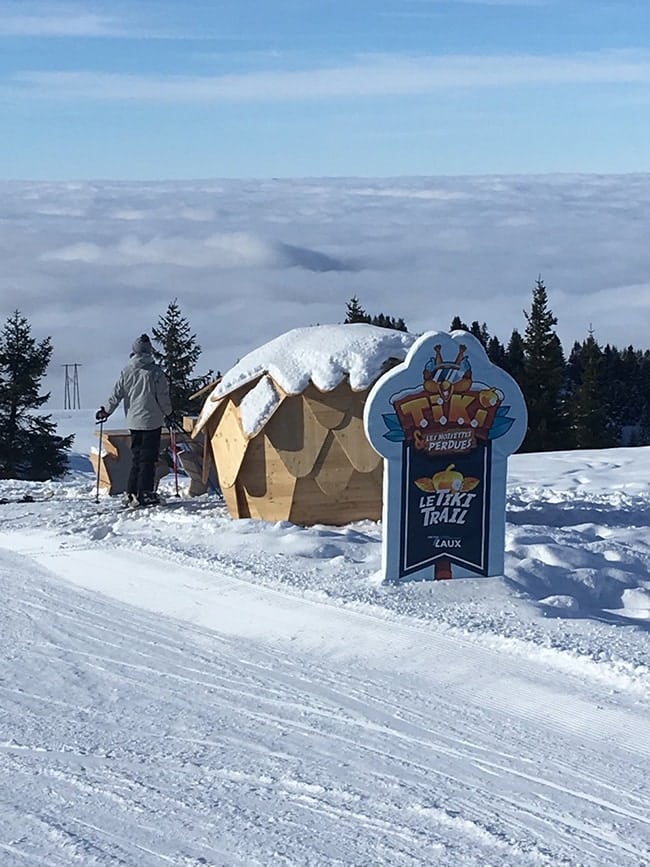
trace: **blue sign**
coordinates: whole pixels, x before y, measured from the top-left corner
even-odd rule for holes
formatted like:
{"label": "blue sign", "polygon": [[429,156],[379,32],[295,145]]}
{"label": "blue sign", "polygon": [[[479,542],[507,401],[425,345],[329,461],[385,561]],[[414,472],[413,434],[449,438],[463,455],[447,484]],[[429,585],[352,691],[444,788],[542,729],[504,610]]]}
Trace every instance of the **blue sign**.
{"label": "blue sign", "polygon": [[511,376],[490,362],[480,342],[466,331],[427,333],[416,341],[404,361],[380,378],[372,389],[365,404],[364,424],[370,444],[384,459],[383,536],[383,580],[399,580],[407,578],[443,578],[496,575],[503,573],[507,459],[522,443],[527,427],[527,411],[521,391]]}

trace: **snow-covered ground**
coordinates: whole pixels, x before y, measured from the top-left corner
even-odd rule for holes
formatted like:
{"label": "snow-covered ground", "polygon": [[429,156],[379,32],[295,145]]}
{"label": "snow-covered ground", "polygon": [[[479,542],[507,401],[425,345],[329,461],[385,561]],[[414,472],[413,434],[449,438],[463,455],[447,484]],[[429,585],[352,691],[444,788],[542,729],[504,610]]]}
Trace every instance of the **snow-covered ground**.
{"label": "snow-covered ground", "polygon": [[[502,578],[380,585],[381,527],[371,521],[334,529],[230,520],[218,497],[175,498],[172,478],[163,481],[169,503],[157,510],[122,512],[116,499],[95,495],[95,478],[86,456],[95,438],[91,412],[58,412],[61,433],[78,432],[71,472],[62,482],[42,484],[0,482],[0,544],[0,865],[66,865],[367,865],[640,867],[650,863],[650,448],[515,456],[510,460],[506,568]],[[50,500],[15,503],[26,492],[38,497],[48,491]]]}

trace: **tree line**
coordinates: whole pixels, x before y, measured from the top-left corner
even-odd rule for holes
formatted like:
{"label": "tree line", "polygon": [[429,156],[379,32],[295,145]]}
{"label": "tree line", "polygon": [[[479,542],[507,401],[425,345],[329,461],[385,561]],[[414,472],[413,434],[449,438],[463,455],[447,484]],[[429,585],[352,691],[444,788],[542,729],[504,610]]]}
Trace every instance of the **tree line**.
{"label": "tree line", "polygon": [[[650,350],[600,346],[591,330],[583,341],[575,341],[567,359],[555,330],[557,319],[550,308],[546,286],[540,276],[534,283],[530,310],[523,310],[526,324],[523,333],[514,327],[507,345],[489,333],[486,323],[465,323],[458,315],[453,318],[449,330],[467,330],[482,343],[490,360],[510,374],[520,386],[528,409],[528,430],[520,451],[531,452],[650,444]],[[74,437],[59,437],[51,417],[41,410],[51,394],[41,394],[41,382],[49,365],[53,349],[50,336],[37,343],[26,318],[17,309],[7,320],[0,336],[0,479],[44,480],[62,476],[67,470],[67,455]],[[197,414],[202,398],[192,397],[216,378],[212,370],[196,375],[201,348],[175,298],[151,330],[155,357],[168,377],[174,410],[180,414]],[[407,332],[405,319],[383,313],[369,314],[355,295],[346,305],[345,323],[362,322]]]}
{"label": "tree line", "polygon": [[[539,277],[534,284],[530,309],[524,310],[525,328],[522,333],[515,327],[506,345],[490,333],[486,324],[472,321],[469,325],[458,316],[453,317],[449,330],[466,330],[480,341],[491,361],[508,372],[520,386],[528,409],[528,429],[520,451],[527,452],[614,447],[620,445],[650,445],[650,350],[639,350],[630,345],[623,349],[608,345],[601,347],[592,331],[581,341],[575,341],[567,358],[555,330],[557,319],[550,308],[548,294],[544,281]],[[404,320],[384,315],[368,316],[355,295],[347,304],[345,322],[365,322],[395,328],[397,322],[407,330]]]}

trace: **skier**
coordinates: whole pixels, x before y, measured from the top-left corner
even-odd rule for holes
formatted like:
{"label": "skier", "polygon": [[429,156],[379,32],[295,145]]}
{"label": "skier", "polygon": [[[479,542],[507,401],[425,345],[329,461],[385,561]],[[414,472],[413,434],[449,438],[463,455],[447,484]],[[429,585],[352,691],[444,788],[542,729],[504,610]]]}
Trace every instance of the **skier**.
{"label": "skier", "polygon": [[168,382],[163,369],[153,361],[151,340],[147,334],[143,334],[134,341],[129,362],[122,371],[105,406],[101,406],[96,415],[96,421],[105,421],[123,401],[128,426],[130,430],[132,461],[127,488],[127,504],[132,507],[158,504],[159,498],[155,491],[155,466],[159,455],[162,425],[171,426],[174,422]]}

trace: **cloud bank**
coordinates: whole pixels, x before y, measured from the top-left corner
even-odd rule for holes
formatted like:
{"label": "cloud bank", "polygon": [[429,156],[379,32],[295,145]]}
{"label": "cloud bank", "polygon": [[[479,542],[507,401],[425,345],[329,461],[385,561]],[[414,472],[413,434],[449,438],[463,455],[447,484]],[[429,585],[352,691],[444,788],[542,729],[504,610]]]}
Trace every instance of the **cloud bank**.
{"label": "cloud bank", "polygon": [[347,301],[356,294],[369,312],[403,316],[412,331],[447,330],[454,316],[487,323],[489,331],[507,342],[514,327],[523,332],[534,281],[540,273],[547,285],[560,336],[567,351],[592,328],[599,343],[650,349],[650,248],[646,241],[650,212],[650,175],[606,176],[561,175],[431,178],[125,183],[47,183],[7,182],[0,184],[1,315],[6,318],[16,307],[29,318],[36,338],[51,335],[56,352],[47,378],[55,407],[63,400],[62,363],[81,363],[81,396],[85,407],[101,403],[126,359],[134,336],[151,328],[175,297],[202,344],[204,368],[226,370],[250,350],[297,326],[342,322]]}

